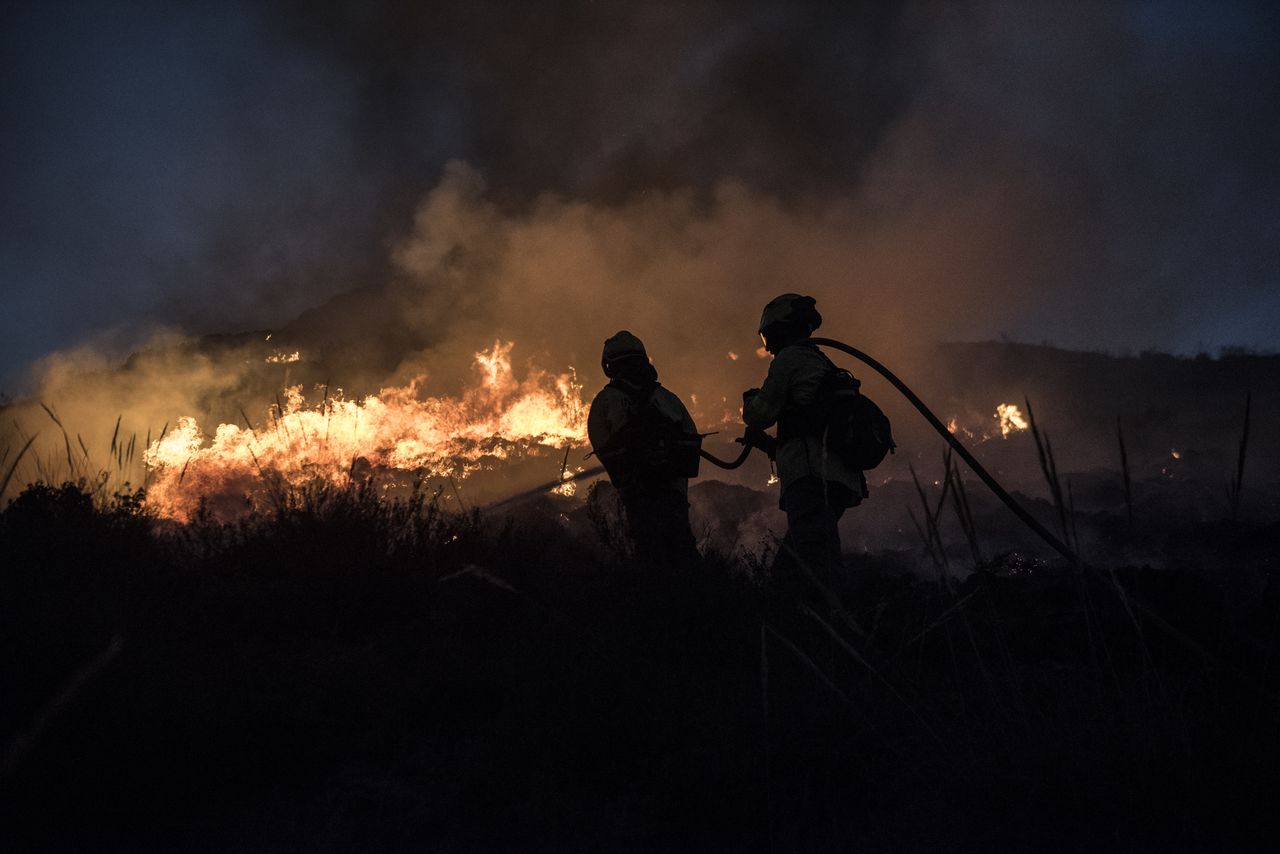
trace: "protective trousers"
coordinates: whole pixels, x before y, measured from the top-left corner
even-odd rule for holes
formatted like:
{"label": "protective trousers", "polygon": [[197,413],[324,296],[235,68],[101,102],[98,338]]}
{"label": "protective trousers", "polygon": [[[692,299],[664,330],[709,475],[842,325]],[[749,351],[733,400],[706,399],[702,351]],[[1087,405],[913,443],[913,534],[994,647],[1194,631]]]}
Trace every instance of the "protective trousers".
{"label": "protective trousers", "polygon": [[849,490],[843,484],[814,477],[803,477],[793,483],[782,497],[781,506],[788,518],[788,529],[774,564],[774,576],[790,584],[800,583],[811,571],[823,584],[830,585],[841,565],[841,548],[838,529],[838,523],[848,504]]}
{"label": "protective trousers", "polygon": [[686,496],[675,490],[659,488],[630,487],[619,490],[626,516],[627,527],[637,558],[668,563],[684,563],[697,560],[699,556],[689,522],[689,506]]}

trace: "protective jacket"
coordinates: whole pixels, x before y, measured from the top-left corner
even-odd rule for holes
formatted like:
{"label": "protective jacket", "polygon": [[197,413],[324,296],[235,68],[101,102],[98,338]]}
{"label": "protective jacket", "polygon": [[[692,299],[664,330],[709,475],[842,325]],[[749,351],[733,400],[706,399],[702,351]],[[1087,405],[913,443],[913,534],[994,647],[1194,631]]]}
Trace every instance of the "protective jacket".
{"label": "protective jacket", "polygon": [[[696,427],[689,413],[678,396],[656,383],[641,385],[622,378],[615,378],[599,392],[592,401],[588,417],[588,438],[597,455],[603,459],[608,450],[616,447],[620,440],[632,439],[642,445],[646,436],[628,436],[628,429],[634,429],[634,422],[644,406],[653,407],[659,417],[673,424],[678,424],[684,434],[697,437]],[[687,495],[688,477],[666,477],[647,485]],[[633,484],[614,484],[624,489]]]}
{"label": "protective jacket", "polygon": [[823,380],[835,367],[815,346],[794,344],[782,348],[774,358],[759,393],[744,405],[743,418],[748,426],[764,430],[778,424],[776,460],[783,498],[797,481],[806,477],[816,477],[846,486],[851,497],[849,507],[859,503],[864,494],[865,484],[862,473],[850,469],[835,456],[827,453],[823,443],[816,405]]}

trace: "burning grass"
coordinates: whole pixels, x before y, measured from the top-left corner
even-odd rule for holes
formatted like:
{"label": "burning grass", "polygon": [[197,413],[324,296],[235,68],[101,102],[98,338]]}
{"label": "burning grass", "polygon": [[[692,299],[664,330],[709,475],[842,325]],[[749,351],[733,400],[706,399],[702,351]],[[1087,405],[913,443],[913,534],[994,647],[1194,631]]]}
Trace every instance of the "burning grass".
{"label": "burning grass", "polygon": [[528,457],[556,455],[586,443],[586,407],[574,371],[555,374],[533,367],[518,378],[512,364],[513,342],[495,341],[491,348],[474,354],[473,382],[456,396],[427,395],[425,376],[357,399],[345,399],[342,390],[320,385],[310,403],[299,383],[285,387],[258,421],[239,407],[240,423],[220,423],[210,434],[190,412],[181,412],[154,434],[122,433],[122,416],[116,416],[106,457],[65,423],[55,404],[39,403],[45,436],[17,419],[0,452],[0,500],[30,483],[88,482],[100,503],[116,492],[143,488],[150,513],[174,521],[190,521],[198,512],[211,513],[226,522],[256,511],[270,512],[296,491],[325,486],[337,488],[373,480],[403,498],[414,483],[424,479],[457,480]]}
{"label": "burning grass", "polygon": [[348,483],[359,469],[404,472],[416,476],[461,477],[532,448],[562,448],[585,442],[585,411],[580,386],[571,372],[554,377],[536,370],[518,381],[511,368],[511,343],[495,342],[493,349],[475,354],[478,383],[458,398],[422,397],[415,382],[352,402],[325,391],[319,404],[307,406],[300,386],[289,387],[268,414],[268,426],[256,430],[245,415],[245,426],[221,424],[207,445],[195,418],[182,417],[174,428],[148,447],[143,458],[152,476],[147,499],[157,514],[188,521],[204,501],[226,517],[267,488],[267,498],[276,504],[288,489],[319,483],[338,485]]}

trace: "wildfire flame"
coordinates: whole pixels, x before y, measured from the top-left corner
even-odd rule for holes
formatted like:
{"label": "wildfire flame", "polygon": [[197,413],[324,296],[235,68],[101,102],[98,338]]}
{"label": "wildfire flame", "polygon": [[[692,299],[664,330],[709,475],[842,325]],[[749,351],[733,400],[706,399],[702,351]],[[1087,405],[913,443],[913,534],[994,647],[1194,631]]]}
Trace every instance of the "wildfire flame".
{"label": "wildfire flame", "polygon": [[[515,378],[509,357],[514,343],[497,341],[492,348],[474,356],[479,383],[458,397],[418,397],[422,376],[404,387],[384,389],[361,400],[344,400],[340,393],[308,406],[299,385],[286,389],[284,401],[270,412],[268,424],[258,429],[220,423],[208,445],[196,418],[186,417],[144,452],[144,461],[151,474],[147,502],[160,516],[187,521],[204,500],[245,507],[252,496],[262,494],[268,478],[294,486],[323,481],[339,486],[372,469],[390,469],[430,476],[462,478],[494,462],[541,447],[561,449],[586,442],[586,409],[574,371],[554,376],[534,369],[523,381]],[[561,490],[570,493],[573,484],[565,483]]]}
{"label": "wildfire flame", "polygon": [[1028,422],[1018,406],[1014,404],[1000,403],[997,407],[995,415],[998,419],[1002,437],[1006,438],[1012,433],[1026,430],[1030,427]]}

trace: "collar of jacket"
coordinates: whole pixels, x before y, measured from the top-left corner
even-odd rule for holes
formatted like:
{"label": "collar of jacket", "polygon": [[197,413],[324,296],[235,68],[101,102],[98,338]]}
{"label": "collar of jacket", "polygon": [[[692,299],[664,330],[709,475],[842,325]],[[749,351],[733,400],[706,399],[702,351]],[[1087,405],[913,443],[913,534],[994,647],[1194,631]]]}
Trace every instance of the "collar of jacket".
{"label": "collar of jacket", "polygon": [[797,348],[809,349],[814,351],[821,352],[818,345],[802,340],[782,346],[774,356],[775,358],[788,349]]}
{"label": "collar of jacket", "polygon": [[613,386],[634,400],[641,402],[647,399],[660,384],[656,379],[640,381],[622,377],[615,377],[610,380],[609,385]]}

